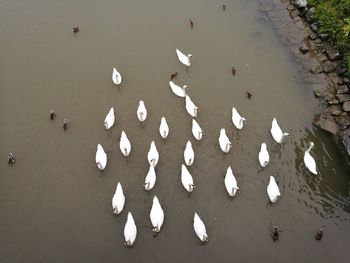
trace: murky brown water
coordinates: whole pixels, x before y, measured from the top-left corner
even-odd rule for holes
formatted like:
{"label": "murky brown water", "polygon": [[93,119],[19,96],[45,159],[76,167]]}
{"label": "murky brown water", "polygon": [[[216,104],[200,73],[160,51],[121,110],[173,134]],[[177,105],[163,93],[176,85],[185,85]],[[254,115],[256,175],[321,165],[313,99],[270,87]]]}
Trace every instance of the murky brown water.
{"label": "murky brown water", "polygon": [[[342,156],[327,134],[310,125],[317,110],[317,102],[299,74],[300,65],[295,63],[269,23],[264,23],[258,10],[258,1],[227,1],[227,10],[223,13],[220,1],[155,1],[41,1],[37,0],[17,1],[0,0],[0,158],[0,262],[233,262],[347,262],[347,250],[350,240],[349,169],[343,162]],[[183,101],[172,94],[168,86],[168,75],[176,70],[180,71],[176,83],[190,85],[188,91],[200,110],[198,120],[205,133],[202,142],[195,142],[191,134],[191,119],[185,110]],[[261,174],[257,157],[261,142],[266,142],[269,149],[275,148],[269,132],[271,121],[276,116],[282,128],[292,134],[280,151],[270,152],[271,163]],[[180,182],[180,172],[185,144],[190,137],[194,145],[195,163],[190,169],[197,187],[192,196],[188,197]],[[148,166],[146,155],[152,140],[156,141],[160,155],[155,188],[149,193],[142,189]],[[154,194],[158,196],[166,214],[163,230],[155,239],[152,234],[149,213]],[[127,211],[132,211],[138,228],[136,246],[130,250],[124,247],[123,232]],[[316,144],[313,153],[320,170],[319,177],[312,176],[303,169],[303,153],[311,139]],[[232,168],[242,192],[232,201],[228,199],[222,179],[229,164]],[[126,196],[126,207],[119,217],[111,215],[111,200],[118,180],[122,183]],[[202,247],[193,232],[192,221],[194,210],[200,215],[206,224],[210,242]],[[269,174],[276,177],[283,197],[274,206],[266,208],[268,198],[266,192]],[[220,151],[217,138],[221,127],[226,128],[233,142],[233,151],[225,157]],[[101,143],[108,152],[108,167],[103,173],[99,172],[94,162],[97,143]],[[119,151],[118,137],[124,129],[132,142],[132,152],[128,163]],[[230,121],[231,108],[234,104],[246,118],[247,126],[238,133]],[[175,47],[194,55],[188,75],[175,56]],[[141,129],[135,115],[139,99],[144,99],[149,115],[146,125]],[[104,130],[103,121],[111,105],[116,108],[117,125],[108,132]],[[160,119],[164,114],[171,128],[168,140],[164,145],[158,133]],[[124,81],[120,89],[112,85],[111,74],[114,65],[123,73]],[[269,227],[275,223],[283,230],[280,241],[274,244],[269,237]],[[9,168],[5,160],[9,151],[15,152],[18,162]],[[317,243],[312,236],[321,226],[325,226],[325,238]],[[49,122],[48,113],[52,107],[57,113],[57,120]],[[63,117],[69,120],[69,130],[63,133],[62,124]],[[82,30],[76,37],[70,30],[77,23]],[[249,102],[244,95],[247,88],[253,93],[253,99]],[[233,78],[229,71],[233,63],[237,69],[237,76]],[[196,25],[190,30],[188,23],[190,16]]]}

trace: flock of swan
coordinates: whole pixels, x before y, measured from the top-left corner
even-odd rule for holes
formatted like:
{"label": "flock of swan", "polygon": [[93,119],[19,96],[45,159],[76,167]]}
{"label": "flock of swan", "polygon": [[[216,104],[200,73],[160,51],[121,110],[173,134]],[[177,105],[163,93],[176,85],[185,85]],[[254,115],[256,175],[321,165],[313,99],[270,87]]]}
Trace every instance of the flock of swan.
{"label": "flock of swan", "polygon": [[[185,109],[192,118],[192,133],[194,138],[199,141],[203,138],[203,130],[195,119],[198,114],[198,108],[193,102],[186,91],[187,86],[180,87],[170,80],[169,85],[172,92],[179,97],[185,98]],[[184,163],[181,167],[181,183],[189,194],[194,190],[195,186],[192,175],[187,168],[193,164],[195,159],[195,154],[190,140],[188,140],[185,147],[184,154]],[[144,187],[146,191],[152,190],[156,183],[156,173],[155,169],[159,159],[159,154],[155,142],[152,140],[147,156],[149,167],[145,180]],[[150,218],[153,228],[153,232],[159,233],[164,221],[164,212],[158,198],[154,195],[152,207],[150,213]],[[137,235],[137,228],[131,212],[128,212],[127,219],[124,229],[125,246],[133,246]],[[224,181],[225,187],[229,196],[233,198],[240,189],[231,167],[228,166]],[[113,213],[117,215],[121,213],[124,207],[125,201],[122,185],[118,182],[112,201],[112,205]],[[195,232],[200,241],[207,242],[208,240],[205,224],[197,213],[194,213],[193,226]],[[289,134],[282,131],[276,119],[273,117],[270,132],[274,140],[278,145],[284,143],[286,138]],[[271,203],[276,203],[281,194],[279,188],[273,176],[271,176],[267,187],[267,193]],[[310,147],[305,151],[304,158],[304,162],[307,169],[313,174],[317,175],[316,163],[310,152],[314,144],[310,141]],[[96,154],[96,164],[99,170],[105,170],[107,163],[107,155],[101,144],[98,144]],[[222,128],[219,134],[218,141],[220,148],[224,153],[228,153],[232,146],[224,128]],[[131,143],[124,131],[122,131],[119,144],[121,152],[127,159],[131,151]],[[266,143],[263,141],[258,157],[259,162],[262,168],[268,165],[270,158]],[[232,107],[232,123],[240,131],[246,123],[246,119],[240,115],[236,108]],[[147,117],[147,110],[144,101],[140,100],[137,112],[137,117],[142,126]],[[185,55],[180,50],[176,49],[176,54],[180,62],[188,68],[191,64],[192,54]],[[165,140],[169,133],[169,127],[165,117],[163,116],[160,121],[159,132],[160,136]],[[104,121],[104,125],[107,130],[114,126],[115,118],[115,114],[113,106],[108,113]],[[122,82],[122,75],[113,67],[112,78],[113,83],[119,86]]]}

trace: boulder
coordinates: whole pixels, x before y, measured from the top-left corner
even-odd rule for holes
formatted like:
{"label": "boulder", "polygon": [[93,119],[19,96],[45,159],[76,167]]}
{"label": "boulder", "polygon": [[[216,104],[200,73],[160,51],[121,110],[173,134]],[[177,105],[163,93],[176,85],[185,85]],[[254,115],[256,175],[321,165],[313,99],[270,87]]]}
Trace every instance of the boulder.
{"label": "boulder", "polygon": [[335,62],[327,61],[323,63],[322,66],[325,73],[330,73],[335,71],[337,67],[338,66],[334,63]]}
{"label": "boulder", "polygon": [[308,9],[306,13],[305,14],[305,18],[307,22],[312,22],[312,17],[316,9],[314,8],[316,7],[311,7],[313,8]]}
{"label": "boulder", "polygon": [[322,72],[323,70],[322,66],[320,65],[318,65],[314,67],[309,71],[314,74],[318,74]]}
{"label": "boulder", "polygon": [[342,111],[340,110],[336,110],[332,112],[331,111],[331,115],[336,117],[341,115],[342,113]]}
{"label": "boulder", "polygon": [[315,22],[311,24],[310,27],[312,31],[317,32],[318,32],[319,28],[319,24],[316,22]]}
{"label": "boulder", "polygon": [[322,114],[317,118],[315,119],[313,123],[318,127],[333,134],[337,134],[339,130],[338,126],[337,125],[333,120],[334,119],[323,114]]}
{"label": "boulder", "polygon": [[343,110],[347,112],[350,112],[350,101],[347,101],[343,103]]}
{"label": "boulder", "polygon": [[293,19],[294,18],[300,15],[300,14],[299,10],[296,9],[294,10],[290,13],[290,15]]}
{"label": "boulder", "polygon": [[317,39],[318,35],[314,32],[311,32],[309,36],[310,39],[313,40]]}
{"label": "boulder", "polygon": [[328,58],[330,58],[328,59],[332,61],[337,60],[340,58],[340,54],[339,51],[333,48],[326,48],[325,52],[326,52]]}
{"label": "boulder", "polygon": [[336,96],[338,100],[342,103],[343,102],[350,101],[350,95],[348,94],[337,94]]}
{"label": "boulder", "polygon": [[348,89],[347,85],[339,85],[337,89],[337,94],[340,94],[349,93],[349,89]]}
{"label": "boulder", "polygon": [[299,47],[299,51],[303,54],[307,54],[305,53],[309,52],[309,48],[305,45],[303,45]]}
{"label": "boulder", "polygon": [[314,89],[314,94],[316,98],[319,98],[324,96],[324,95],[320,90],[316,89],[315,91]]}
{"label": "boulder", "polygon": [[307,0],[292,0],[292,3],[299,8],[305,8],[307,5]]}
{"label": "boulder", "polygon": [[323,41],[328,39],[329,38],[329,34],[325,33],[319,33],[318,35],[321,40]]}
{"label": "boulder", "polygon": [[342,130],[348,129],[346,128],[350,126],[350,122],[346,117],[342,116],[335,119],[335,120],[337,124],[340,128]]}

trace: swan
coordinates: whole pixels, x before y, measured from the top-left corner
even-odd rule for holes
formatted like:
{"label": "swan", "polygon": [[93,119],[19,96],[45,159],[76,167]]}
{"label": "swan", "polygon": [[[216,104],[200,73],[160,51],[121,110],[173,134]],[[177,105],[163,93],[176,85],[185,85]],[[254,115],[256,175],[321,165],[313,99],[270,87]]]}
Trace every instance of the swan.
{"label": "swan", "polygon": [[143,101],[141,100],[140,99],[139,105],[137,111],[137,116],[138,118],[141,123],[145,121],[147,117],[147,110]]}
{"label": "swan", "polygon": [[180,62],[188,67],[191,65],[191,61],[192,55],[190,54],[186,55],[181,52],[180,50],[176,49],[176,53],[178,58]]}
{"label": "swan", "polygon": [[183,87],[182,88],[174,83],[173,81],[169,81],[169,85],[171,89],[174,94],[180,97],[186,97],[186,91],[187,85],[183,85]]}
{"label": "swan", "polygon": [[232,122],[236,128],[240,130],[241,129],[242,129],[244,124],[246,123],[246,119],[240,115],[236,109],[236,108],[233,107],[232,110]]}
{"label": "swan", "polygon": [[160,134],[163,139],[166,139],[169,133],[169,127],[166,120],[164,116],[161,119],[161,121],[159,129]]}
{"label": "swan", "polygon": [[189,139],[186,144],[186,146],[184,152],[184,159],[187,166],[191,166],[193,164],[194,160],[194,151],[192,147],[191,141]]}
{"label": "swan", "polygon": [[151,222],[154,228],[153,227],[152,231],[157,233],[161,231],[160,230],[164,221],[164,212],[161,206],[157,197],[155,196],[154,195],[152,207],[150,212],[150,216]]}
{"label": "swan", "polygon": [[203,242],[208,242],[208,236],[206,232],[206,228],[203,222],[196,212],[194,215],[194,220],[193,224],[194,230],[198,238]]}
{"label": "swan", "polygon": [[229,166],[226,173],[224,182],[225,184],[226,189],[228,193],[231,197],[235,196],[235,195],[237,191],[239,192],[240,190],[238,186],[237,187],[237,182],[235,177],[230,166]]}
{"label": "swan", "polygon": [[258,156],[260,164],[263,168],[266,167],[269,162],[269,152],[268,154],[266,143],[262,143],[261,146],[261,148]]}
{"label": "swan", "polygon": [[311,173],[317,175],[316,163],[313,157],[311,156],[310,151],[313,148],[314,144],[313,142],[310,142],[310,146],[309,147],[305,152],[304,157],[304,161],[305,165]]}
{"label": "swan", "polygon": [[122,185],[118,182],[115,193],[112,199],[112,203],[113,213],[116,214],[120,214],[122,211],[124,207],[125,201],[125,196],[123,192]]}
{"label": "swan", "polygon": [[221,149],[224,153],[228,153],[229,152],[231,147],[232,147],[232,145],[229,139],[226,134],[226,132],[224,128],[223,127],[220,131],[220,134],[218,140],[219,140],[219,144]]}
{"label": "swan", "polygon": [[127,137],[126,133],[123,131],[122,131],[120,139],[120,149],[122,153],[125,157],[128,157],[130,153],[131,149],[131,144],[128,138]]}
{"label": "swan", "polygon": [[156,182],[156,176],[155,169],[153,165],[150,165],[149,170],[145,179],[145,183],[144,186],[146,191],[150,191],[154,186]]}
{"label": "swan", "polygon": [[273,176],[270,176],[270,180],[268,185],[267,187],[267,191],[269,198],[272,203],[275,203],[280,195],[281,195],[277,184]]}
{"label": "swan", "polygon": [[152,141],[150,147],[149,151],[147,155],[147,157],[149,164],[153,166],[154,167],[156,167],[157,164],[159,159],[159,154],[158,152],[154,141]]}
{"label": "swan", "polygon": [[107,130],[111,128],[114,124],[115,120],[115,116],[114,109],[112,106],[106,117],[104,121],[104,125]]}
{"label": "swan", "polygon": [[198,113],[198,108],[192,101],[188,95],[186,95],[185,102],[185,106],[187,111],[193,118],[197,117]]}
{"label": "swan", "polygon": [[193,179],[191,175],[184,164],[182,164],[181,176],[181,180],[184,187],[188,192],[192,192],[194,189]]}
{"label": "swan", "polygon": [[123,243],[127,246],[132,246],[134,243],[136,238],[137,232],[137,228],[131,212],[128,212],[127,221],[124,228],[124,233],[125,243]]}
{"label": "swan", "polygon": [[193,119],[192,122],[192,133],[196,140],[200,141],[202,139],[203,133],[202,129],[201,128],[198,123],[197,123],[195,119]]}
{"label": "swan", "polygon": [[119,86],[121,84],[122,80],[121,74],[115,69],[117,68],[113,68],[112,76],[112,80],[114,83],[115,84]]}
{"label": "swan", "polygon": [[96,156],[95,158],[96,164],[99,170],[101,170],[101,171],[105,169],[107,162],[107,155],[104,150],[102,146],[99,143],[97,146]]}
{"label": "swan", "polygon": [[272,122],[271,130],[270,131],[272,136],[276,142],[280,144],[283,143],[285,137],[289,136],[289,133],[283,133],[277,122],[276,118],[274,118]]}

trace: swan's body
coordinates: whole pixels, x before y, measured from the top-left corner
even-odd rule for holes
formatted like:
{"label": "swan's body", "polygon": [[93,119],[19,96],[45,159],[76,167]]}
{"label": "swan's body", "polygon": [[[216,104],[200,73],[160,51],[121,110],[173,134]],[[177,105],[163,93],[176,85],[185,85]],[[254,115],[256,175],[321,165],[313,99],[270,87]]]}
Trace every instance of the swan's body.
{"label": "swan's body", "polygon": [[289,133],[283,133],[282,129],[279,126],[275,117],[272,122],[271,130],[270,131],[272,136],[276,142],[280,144],[283,143],[285,137],[289,136]]}
{"label": "swan's body", "polygon": [[124,231],[125,245],[130,246],[132,246],[134,243],[136,238],[137,232],[137,228],[131,212],[129,212],[127,217],[127,221],[124,228]]}
{"label": "swan's body", "polygon": [[137,116],[138,118],[141,123],[145,121],[147,117],[147,110],[143,101],[141,100],[140,99],[139,105],[137,111]]}
{"label": "swan's body", "polygon": [[194,187],[193,179],[191,175],[187,169],[185,165],[182,165],[181,176],[181,181],[184,187],[188,192],[192,192],[193,191],[195,186]]}
{"label": "swan's body", "polygon": [[310,146],[305,152],[304,157],[304,161],[305,165],[310,172],[316,175],[317,175],[316,163],[313,157],[311,156],[310,151],[313,148],[314,144],[313,142],[310,142]]}
{"label": "swan's body", "polygon": [[115,69],[117,68],[113,68],[112,76],[112,80],[114,83],[115,84],[119,86],[120,85],[122,81],[122,77],[120,73]]}
{"label": "swan's body", "polygon": [[154,186],[156,182],[156,176],[155,169],[153,165],[150,165],[149,170],[145,179],[145,185],[144,183],[145,189],[145,190],[150,191]]}
{"label": "swan's body", "polygon": [[219,144],[221,149],[224,153],[228,153],[229,152],[231,147],[232,147],[232,145],[229,139],[226,134],[226,132],[224,128],[223,127],[220,131],[220,134],[218,140],[219,140]]}
{"label": "swan's body", "polygon": [[174,83],[173,81],[169,81],[169,85],[171,89],[174,94],[180,97],[186,97],[186,91],[187,85],[184,85],[182,88]]}
{"label": "swan's body", "polygon": [[194,151],[192,147],[191,141],[189,139],[188,142],[187,141],[186,146],[184,152],[184,159],[187,166],[191,166],[193,164],[194,160]]}
{"label": "swan's body", "polygon": [[190,54],[186,55],[181,52],[180,50],[176,49],[176,53],[178,58],[180,62],[188,67],[191,65],[191,59],[192,55]]}
{"label": "swan's body", "polygon": [[160,134],[163,139],[166,139],[169,133],[169,127],[166,120],[164,116],[161,119],[161,121],[159,129]]}
{"label": "swan's body", "polygon": [[131,149],[131,144],[124,131],[122,131],[120,139],[120,149],[122,153],[125,157],[128,157],[130,153]]}
{"label": "swan's body", "polygon": [[268,154],[266,143],[262,143],[261,146],[261,148],[258,156],[260,164],[263,168],[266,167],[269,162],[269,152]]}
{"label": "swan's body", "polygon": [[154,196],[151,210],[150,215],[151,222],[154,228],[152,230],[153,232],[157,232],[157,234],[160,230],[164,221],[164,212],[161,206],[157,197],[155,196]]}
{"label": "swan's body", "polygon": [[225,184],[226,189],[228,193],[231,197],[235,196],[236,192],[241,190],[239,188],[237,185],[237,182],[235,177],[230,166],[229,166],[226,173],[224,182]]}
{"label": "swan's body", "polygon": [[104,125],[107,130],[111,128],[114,125],[115,121],[115,116],[114,109],[112,106],[106,117],[104,121]]}
{"label": "swan's body", "polygon": [[277,184],[273,176],[270,176],[270,180],[268,185],[267,187],[267,191],[269,198],[272,203],[275,203],[280,195],[281,195]]}
{"label": "swan's body", "polygon": [[194,118],[192,121],[192,133],[196,140],[200,141],[201,140],[203,135],[203,131],[199,125]]}
{"label": "swan's body", "polygon": [[107,162],[107,155],[104,150],[102,146],[99,143],[97,146],[96,156],[95,158],[96,164],[99,170],[101,170],[101,171],[105,169]]}
{"label": "swan's body", "polygon": [[185,106],[187,111],[193,118],[197,117],[198,113],[198,108],[192,101],[188,95],[186,95],[185,102]]}
{"label": "swan's body", "polygon": [[203,242],[208,242],[208,236],[206,232],[206,228],[203,222],[196,212],[194,215],[194,220],[193,224],[194,230],[198,238]]}
{"label": "swan's body", "polygon": [[245,118],[240,115],[236,109],[236,108],[233,107],[232,110],[232,122],[237,129],[242,129],[244,124],[245,124],[246,120]]}
{"label": "swan's body", "polygon": [[113,213],[118,214],[120,214],[122,211],[124,207],[125,201],[125,195],[124,195],[122,187],[120,183],[118,182],[115,193],[112,199],[112,203]]}
{"label": "swan's body", "polygon": [[156,167],[157,164],[159,159],[159,154],[158,152],[154,141],[152,141],[150,147],[150,149],[148,153],[147,157],[149,164],[155,167]]}

